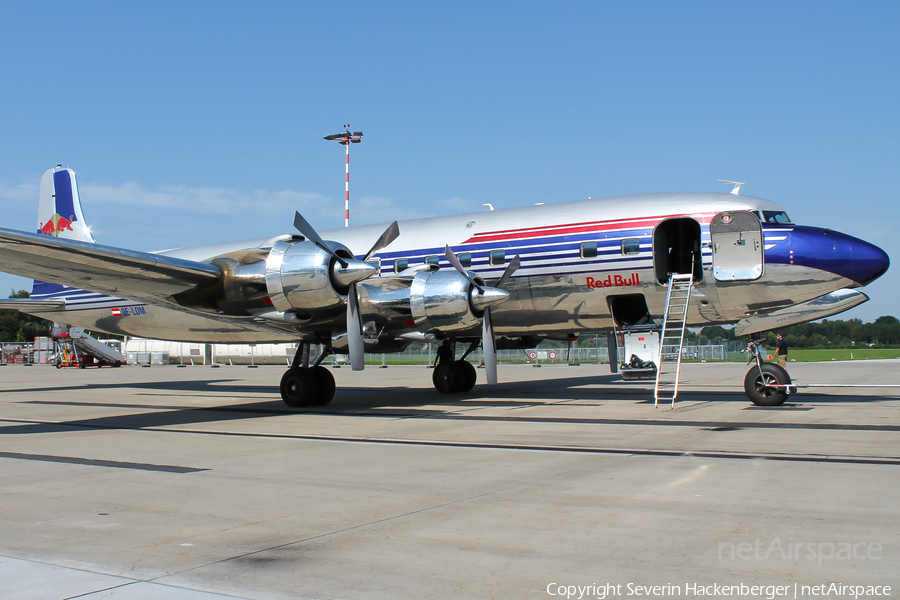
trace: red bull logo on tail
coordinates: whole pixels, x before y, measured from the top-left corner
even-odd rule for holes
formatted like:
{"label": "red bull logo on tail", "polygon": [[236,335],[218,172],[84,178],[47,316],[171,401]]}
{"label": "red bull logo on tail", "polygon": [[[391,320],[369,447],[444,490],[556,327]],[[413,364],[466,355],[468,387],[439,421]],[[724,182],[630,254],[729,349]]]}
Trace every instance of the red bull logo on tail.
{"label": "red bull logo on tail", "polygon": [[73,231],[72,224],[76,219],[72,215],[69,220],[58,214],[54,214],[47,222],[40,227],[40,233],[47,235],[57,236],[64,231]]}
{"label": "red bull logo on tail", "polygon": [[614,275],[609,275],[604,279],[596,279],[593,277],[586,277],[586,283],[588,288],[621,287],[636,286],[640,286],[639,273],[633,272],[627,277],[618,274]]}

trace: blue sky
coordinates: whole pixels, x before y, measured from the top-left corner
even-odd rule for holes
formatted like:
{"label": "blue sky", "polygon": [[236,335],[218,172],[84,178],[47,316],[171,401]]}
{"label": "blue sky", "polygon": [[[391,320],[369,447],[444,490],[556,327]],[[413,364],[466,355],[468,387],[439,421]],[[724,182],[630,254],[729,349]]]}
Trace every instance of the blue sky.
{"label": "blue sky", "polygon": [[[485,201],[499,207],[658,191],[728,191],[718,178],[746,181],[743,193],[781,202],[798,223],[831,227],[880,245],[896,260],[900,256],[897,166],[900,162],[897,100],[900,96],[899,2],[528,2],[345,2],[0,3],[0,226],[33,230],[40,173],[59,162],[77,170],[86,217],[100,243],[149,250],[287,232],[295,207],[320,229],[343,225],[343,148],[321,139],[348,124],[366,135],[351,155],[351,220],[356,223],[480,210]],[[873,300],[838,318],[899,315],[900,267],[865,289]],[[25,280],[0,273],[0,291],[31,286]]]}

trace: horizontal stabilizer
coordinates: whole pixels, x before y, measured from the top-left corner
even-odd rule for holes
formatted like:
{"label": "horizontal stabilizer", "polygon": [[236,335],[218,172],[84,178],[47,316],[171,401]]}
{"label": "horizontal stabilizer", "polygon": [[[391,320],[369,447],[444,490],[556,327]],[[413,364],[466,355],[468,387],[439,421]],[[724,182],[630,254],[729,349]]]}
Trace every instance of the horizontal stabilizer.
{"label": "horizontal stabilizer", "polygon": [[858,291],[849,289],[841,289],[806,302],[774,311],[768,314],[750,317],[739,321],[735,326],[735,334],[739,336],[753,334],[773,330],[828,317],[845,311],[869,300],[868,296]]}
{"label": "horizontal stabilizer", "polygon": [[174,303],[169,297],[180,293],[214,284],[221,276],[221,270],[214,265],[143,252],[129,250],[46,235],[28,233],[0,228],[0,263],[6,272],[51,283],[57,283],[118,297],[155,303]]}
{"label": "horizontal stabilizer", "polygon": [[33,300],[25,298],[12,299],[0,300],[0,309],[13,310],[18,310],[30,314],[36,312],[51,312],[65,309],[65,300]]}

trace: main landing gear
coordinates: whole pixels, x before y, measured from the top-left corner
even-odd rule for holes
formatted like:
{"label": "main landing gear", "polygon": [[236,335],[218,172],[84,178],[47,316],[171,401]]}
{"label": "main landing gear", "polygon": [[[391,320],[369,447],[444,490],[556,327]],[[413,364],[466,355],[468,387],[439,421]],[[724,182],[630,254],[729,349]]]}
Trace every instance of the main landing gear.
{"label": "main landing gear", "polygon": [[319,363],[329,354],[324,350],[311,367],[310,364],[310,354],[311,342],[302,341],[299,346],[293,360],[292,365],[283,376],[280,385],[280,390],[283,401],[292,408],[327,405],[333,399],[336,387],[334,378],[330,371]]}
{"label": "main landing gear", "polygon": [[437,351],[437,363],[434,369],[432,377],[434,386],[441,394],[450,394],[470,391],[475,385],[477,378],[476,371],[472,364],[465,360],[466,356],[477,347],[478,343],[473,343],[460,360],[455,360],[455,341],[448,340],[444,341]]}

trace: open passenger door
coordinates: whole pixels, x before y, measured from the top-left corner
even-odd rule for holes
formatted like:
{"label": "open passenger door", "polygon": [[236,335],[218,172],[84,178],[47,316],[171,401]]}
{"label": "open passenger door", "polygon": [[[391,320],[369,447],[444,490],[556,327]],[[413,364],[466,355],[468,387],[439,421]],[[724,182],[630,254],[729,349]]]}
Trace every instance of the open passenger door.
{"label": "open passenger door", "polygon": [[747,211],[728,211],[717,214],[712,220],[710,226],[714,278],[718,281],[742,281],[758,279],[763,274],[764,260],[761,226],[758,217]]}

